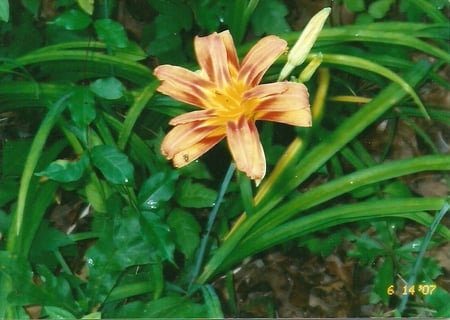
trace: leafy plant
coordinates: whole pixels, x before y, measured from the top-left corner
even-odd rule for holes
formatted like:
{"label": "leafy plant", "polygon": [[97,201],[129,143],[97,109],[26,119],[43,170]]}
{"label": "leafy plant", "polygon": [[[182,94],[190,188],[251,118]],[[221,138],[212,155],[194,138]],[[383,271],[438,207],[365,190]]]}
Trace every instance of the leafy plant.
{"label": "leafy plant", "polygon": [[[155,92],[159,84],[151,72],[158,63],[184,64],[193,70],[192,38],[230,28],[241,57],[253,43],[247,39],[275,33],[293,45],[300,33],[289,28],[285,2],[275,0],[223,1],[196,0],[184,1],[113,1],[71,0],[50,2],[34,0],[12,1],[0,0],[0,139],[0,318],[27,318],[202,317],[223,318],[223,308],[214,288],[214,279],[226,274],[229,293],[233,297],[232,269],[247,258],[289,241],[304,242],[319,255],[332,252],[333,243],[317,244],[312,236],[331,227],[346,228],[349,223],[362,222],[377,233],[354,238],[355,247],[349,254],[364,263],[378,262],[371,302],[389,303],[385,286],[394,282],[394,274],[410,275],[418,252],[417,243],[399,244],[394,228],[409,220],[427,227],[434,226],[431,212],[448,210],[446,196],[418,197],[410,192],[398,178],[421,172],[450,170],[449,156],[440,153],[428,131],[413,127],[424,143],[425,154],[411,159],[384,161],[393,142],[388,140],[385,153],[376,159],[362,142],[362,134],[377,122],[417,118],[447,126],[449,113],[422,99],[417,92],[422,84],[432,81],[449,88],[439,72],[449,62],[447,22],[443,13],[444,1],[342,1],[350,11],[371,16],[373,23],[324,28],[307,60],[322,63],[307,85],[311,96],[314,123],[312,129],[293,129],[280,125],[262,124],[260,133],[267,154],[268,176],[257,189],[246,176],[236,172],[222,146],[183,169],[174,169],[160,154],[161,140],[169,119],[192,108]],[[441,316],[447,316],[446,293],[439,287],[434,294],[421,301]],[[441,267],[425,257],[419,279],[435,279]],[[283,57],[267,72],[264,82],[275,82],[287,57]],[[450,230],[439,222],[434,228],[441,239],[450,240]],[[389,21],[393,7],[406,14],[406,21]],[[309,181],[319,174],[327,177],[323,183],[309,188]],[[292,82],[303,76],[306,66],[295,67]],[[432,58],[412,62],[411,52]],[[124,11],[132,17],[122,21]]]}

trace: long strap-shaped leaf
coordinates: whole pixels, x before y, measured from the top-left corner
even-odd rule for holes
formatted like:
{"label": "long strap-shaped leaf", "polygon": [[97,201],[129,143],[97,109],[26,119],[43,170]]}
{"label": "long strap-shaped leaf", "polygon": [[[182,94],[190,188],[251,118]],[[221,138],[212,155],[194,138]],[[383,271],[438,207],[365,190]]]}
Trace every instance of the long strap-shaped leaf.
{"label": "long strap-shaped leaf", "polygon": [[[408,198],[406,199],[387,199],[371,201],[333,207],[293,220],[271,229],[255,237],[238,246],[238,250],[221,266],[221,270],[225,270],[229,267],[246,257],[289,240],[331,227],[342,224],[351,222],[392,217],[398,217],[410,219],[429,227],[432,222],[432,217],[423,211],[438,210],[445,206],[446,198]],[[442,225],[437,229],[441,235],[450,241],[450,230]]]}

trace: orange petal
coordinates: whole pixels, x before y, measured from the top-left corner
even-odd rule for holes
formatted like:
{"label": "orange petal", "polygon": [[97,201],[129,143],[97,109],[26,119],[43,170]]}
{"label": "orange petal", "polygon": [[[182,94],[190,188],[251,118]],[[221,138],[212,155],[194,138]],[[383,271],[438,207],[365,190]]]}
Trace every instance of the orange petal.
{"label": "orange petal", "polygon": [[216,131],[217,127],[209,126],[202,126],[202,122],[198,121],[197,122],[193,122],[179,125],[175,127],[167,134],[163,140],[161,147],[161,151],[164,156],[168,159],[172,159],[175,155],[189,148],[198,143],[202,140]]}
{"label": "orange petal", "polygon": [[227,125],[227,139],[229,148],[238,170],[243,171],[250,179],[260,180],[264,177],[266,169],[266,164],[264,152],[260,141],[256,126],[253,121],[248,121],[242,116],[237,123],[230,121]]}
{"label": "orange petal", "polygon": [[247,84],[247,87],[254,87],[259,83],[265,73],[269,68],[287,48],[287,42],[279,37],[273,36],[267,36],[257,42],[247,54],[241,64],[238,80],[243,81]]}
{"label": "orange petal", "polygon": [[161,65],[154,69],[154,74],[162,83],[157,90],[162,93],[180,101],[203,108],[206,108],[205,103],[211,91],[214,87],[214,84],[200,76],[196,73],[181,67],[166,65]]}
{"label": "orange petal", "polygon": [[[306,87],[302,84],[298,83],[286,82],[286,91],[282,93],[268,96],[262,97],[259,105],[255,110],[255,120],[268,120],[298,126],[311,126],[311,113],[309,103],[309,95]],[[274,84],[267,84],[265,85],[261,85],[257,87],[269,87]]]}
{"label": "orange petal", "polygon": [[305,108],[298,110],[292,111],[274,112],[262,113],[259,115],[257,115],[257,120],[263,120],[270,121],[304,127],[311,127],[312,123],[311,116],[311,112],[309,108]]}
{"label": "orange petal", "polygon": [[215,116],[211,110],[197,110],[199,111],[194,111],[182,114],[170,120],[169,124],[173,126],[190,122],[207,120]]}
{"label": "orange petal", "polygon": [[243,96],[243,101],[244,101],[256,98],[261,99],[269,96],[281,94],[289,90],[288,89],[289,83],[287,82],[275,82],[277,83],[264,84],[258,85],[251,89],[246,91]]}
{"label": "orange petal", "polygon": [[203,72],[206,74],[210,81],[215,83],[219,88],[223,88],[226,84],[230,83],[230,72],[229,68],[227,48],[222,38],[228,37],[225,34],[221,35],[214,33],[204,37],[195,37],[194,42],[195,51],[198,62]]}
{"label": "orange petal", "polygon": [[174,155],[173,159],[173,163],[175,167],[182,167],[197,159],[208,151],[224,138],[225,135],[221,135],[219,136],[215,136],[207,137],[201,140],[197,143],[188,148],[184,149],[183,151],[178,153]]}

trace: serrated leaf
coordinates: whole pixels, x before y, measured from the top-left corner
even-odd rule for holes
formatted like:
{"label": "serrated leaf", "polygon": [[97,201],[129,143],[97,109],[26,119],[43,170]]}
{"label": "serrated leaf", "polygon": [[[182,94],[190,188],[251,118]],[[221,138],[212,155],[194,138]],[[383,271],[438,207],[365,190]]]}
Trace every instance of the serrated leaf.
{"label": "serrated leaf", "polygon": [[48,167],[42,171],[35,173],[35,175],[40,176],[44,176],[50,179],[58,182],[65,183],[77,181],[82,177],[88,165],[88,159],[85,155],[77,161],[64,160],[60,159],[50,163]]}
{"label": "serrated leaf", "polygon": [[120,184],[127,185],[131,184],[134,180],[134,168],[132,164],[129,160],[127,156],[117,148],[112,146],[106,145],[99,145],[92,148],[91,153],[91,157],[93,165],[99,169],[108,181],[114,184]]}
{"label": "serrated leaf", "polygon": [[84,13],[78,10],[74,9],[69,9],[71,10],[66,11],[56,18],[53,23],[64,28],[68,30],[81,30],[86,28],[91,22],[91,18]]}
{"label": "serrated leaf", "polygon": [[67,101],[68,106],[73,121],[79,128],[84,129],[94,120],[96,116],[95,101],[92,91],[85,87],[74,89],[74,93]]}
{"label": "serrated leaf", "polygon": [[251,18],[251,23],[253,30],[258,37],[265,34],[276,34],[283,33],[291,31],[290,27],[285,18],[288,13],[286,6],[278,0],[260,0]]}
{"label": "serrated leaf", "polygon": [[0,0],[0,21],[7,22],[9,21],[9,0]]}
{"label": "serrated leaf", "polygon": [[112,47],[123,48],[127,47],[128,41],[127,35],[123,26],[119,23],[110,19],[101,19],[95,21],[94,25],[97,35],[101,41]]}
{"label": "serrated leaf", "polygon": [[125,89],[121,81],[114,77],[110,77],[106,78],[98,79],[90,84],[90,90],[98,96],[105,99],[110,100],[115,100],[120,98],[123,96]]}
{"label": "serrated leaf", "polygon": [[217,197],[217,191],[210,189],[203,185],[199,183],[194,183],[189,180],[185,180],[180,185],[177,195],[176,200],[179,205],[183,207],[192,208],[201,208],[212,207]]}
{"label": "serrated leaf", "polygon": [[160,206],[161,202],[165,202],[169,200],[173,195],[175,191],[175,183],[178,178],[178,173],[175,171],[167,171],[163,172],[160,172],[151,176],[148,180],[146,180],[142,186],[138,196],[138,200],[140,205],[143,209],[150,210],[155,210]]}
{"label": "serrated leaf", "polygon": [[77,0],[77,2],[80,8],[89,15],[92,15],[94,10],[94,0]]}
{"label": "serrated leaf", "polygon": [[174,209],[170,214],[167,221],[172,231],[175,236],[175,240],[176,244],[180,251],[184,254],[187,259],[192,259],[197,248],[200,242],[200,226],[196,219],[190,214],[184,211],[178,209]]}

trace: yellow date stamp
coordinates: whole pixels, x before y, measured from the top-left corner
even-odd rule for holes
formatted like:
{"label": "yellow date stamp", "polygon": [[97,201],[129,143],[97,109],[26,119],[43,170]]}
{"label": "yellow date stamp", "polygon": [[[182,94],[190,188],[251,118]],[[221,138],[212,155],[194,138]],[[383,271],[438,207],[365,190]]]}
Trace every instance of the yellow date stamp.
{"label": "yellow date stamp", "polygon": [[386,291],[388,295],[411,295],[411,296],[420,294],[421,295],[432,295],[435,290],[436,290],[437,286],[434,284],[420,284],[418,285],[409,285],[411,286],[405,285],[399,286],[397,287],[393,285],[388,286]]}

